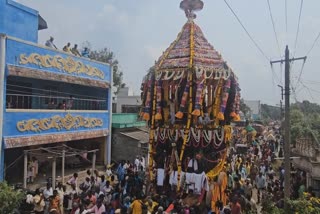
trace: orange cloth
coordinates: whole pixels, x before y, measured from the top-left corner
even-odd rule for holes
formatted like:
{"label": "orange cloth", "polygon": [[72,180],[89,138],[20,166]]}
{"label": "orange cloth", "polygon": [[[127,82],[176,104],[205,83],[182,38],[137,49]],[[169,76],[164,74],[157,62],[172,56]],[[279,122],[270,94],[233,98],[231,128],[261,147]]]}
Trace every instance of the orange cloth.
{"label": "orange cloth", "polygon": [[58,195],[56,196],[51,200],[50,205],[50,210],[56,210],[59,214],[60,212],[60,198]]}
{"label": "orange cloth", "polygon": [[144,203],[140,200],[134,200],[130,206],[130,207],[132,210],[132,214],[141,214],[142,212],[142,203]]}

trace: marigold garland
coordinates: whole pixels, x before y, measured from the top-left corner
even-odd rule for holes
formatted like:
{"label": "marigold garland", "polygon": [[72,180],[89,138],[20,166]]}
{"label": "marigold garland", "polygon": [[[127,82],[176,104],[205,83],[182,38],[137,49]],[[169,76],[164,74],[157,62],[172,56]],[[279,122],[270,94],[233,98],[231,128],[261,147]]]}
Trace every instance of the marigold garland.
{"label": "marigold garland", "polygon": [[191,120],[191,115],[193,103],[192,102],[192,93],[193,83],[192,85],[193,77],[193,71],[192,66],[193,68],[194,47],[194,23],[195,22],[191,21],[190,40],[190,57],[189,72],[188,77],[189,81],[188,81],[190,85],[189,90],[189,95],[188,114],[187,125],[185,130],[184,139],[181,150],[179,159],[178,170],[178,181],[177,190],[179,193],[180,189],[180,178],[182,167],[181,168],[181,163],[183,158],[185,147],[187,142],[187,138],[190,130]]}

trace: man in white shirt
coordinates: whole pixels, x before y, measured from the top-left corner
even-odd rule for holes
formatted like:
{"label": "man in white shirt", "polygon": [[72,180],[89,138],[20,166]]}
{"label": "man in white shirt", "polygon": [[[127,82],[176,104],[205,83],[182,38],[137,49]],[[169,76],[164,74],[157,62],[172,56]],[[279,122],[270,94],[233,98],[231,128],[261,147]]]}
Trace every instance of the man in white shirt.
{"label": "man in white shirt", "polygon": [[47,188],[43,191],[43,195],[45,203],[45,207],[44,212],[46,214],[49,212],[49,206],[50,202],[49,200],[50,196],[54,195],[53,194],[53,190],[50,184],[51,183],[47,183]]}
{"label": "man in white shirt", "polygon": [[140,162],[139,157],[140,156],[137,156],[134,162],[135,166],[135,171],[138,171],[139,169]]}
{"label": "man in white shirt", "polygon": [[257,174],[256,180],[256,184],[258,192],[258,203],[260,203],[261,191],[263,191],[265,189],[266,185],[266,180],[264,176],[263,176],[261,172],[260,172],[258,176]]}
{"label": "man in white shirt", "polygon": [[63,186],[61,182],[59,182],[57,188],[55,189],[59,192],[58,193],[60,200],[60,206],[61,214],[65,213],[62,211],[64,211],[63,209],[64,193]]}
{"label": "man in white shirt", "polygon": [[97,200],[97,204],[93,207],[92,208],[85,211],[85,213],[101,214],[105,213],[106,211],[105,207],[102,203],[102,201],[103,200],[99,199]]}
{"label": "man in white shirt", "polygon": [[260,171],[264,176],[266,172],[266,168],[265,165],[261,165],[260,167]]}
{"label": "man in white shirt", "polygon": [[44,210],[45,204],[43,195],[40,193],[39,189],[36,189],[35,196],[33,197],[34,209],[35,214],[39,214],[44,212]]}

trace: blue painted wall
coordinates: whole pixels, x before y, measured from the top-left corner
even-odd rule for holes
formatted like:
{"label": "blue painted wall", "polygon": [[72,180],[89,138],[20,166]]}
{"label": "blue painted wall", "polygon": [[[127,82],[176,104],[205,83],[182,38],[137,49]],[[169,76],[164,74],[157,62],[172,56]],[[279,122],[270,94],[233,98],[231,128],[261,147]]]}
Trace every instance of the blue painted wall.
{"label": "blue painted wall", "polygon": [[[109,82],[112,82],[111,77],[111,66],[101,63],[95,62],[85,58],[81,58],[51,49],[48,49],[43,46],[39,46],[36,44],[38,41],[38,12],[30,8],[24,6],[12,0],[0,0],[0,34],[4,34],[29,42],[21,42],[14,39],[7,39],[6,44],[6,65],[12,65],[36,69],[40,70],[44,72],[49,72],[71,76],[80,76],[84,78],[92,79]],[[75,132],[92,130],[109,129],[110,112],[107,113],[90,111],[91,112],[75,112],[69,113],[73,116],[80,115],[86,118],[98,118],[103,120],[103,126],[90,129],[82,127],[75,129],[68,130],[64,129],[61,130],[51,129],[39,132],[25,131],[27,132],[20,132],[17,128],[17,122],[24,120],[49,118],[55,115],[65,116],[68,112],[64,111],[48,112],[7,112],[4,110],[3,127],[3,137],[9,137],[30,136],[42,134]],[[71,58],[76,61],[79,61],[88,66],[95,67],[103,72],[104,76],[103,79],[95,76],[91,76],[84,74],[66,73],[65,71],[54,68],[45,68],[35,64],[28,64],[24,65],[20,64],[20,54],[24,54],[28,56],[33,53],[36,53],[42,55],[48,55],[53,56],[58,55],[64,58]],[[92,91],[77,90],[77,87],[73,88],[72,84],[63,83],[66,90],[74,90],[78,93],[84,93],[88,95],[93,94],[98,95],[92,86]],[[4,177],[4,146],[2,146],[2,150],[0,152],[0,181],[2,181]],[[39,86],[43,87],[46,83],[37,79]],[[106,90],[105,98],[109,101],[108,90]],[[7,69],[4,81],[5,87],[7,80]],[[6,86],[3,92],[6,94]],[[5,101],[3,108],[5,109]],[[1,143],[3,144],[3,139]]]}
{"label": "blue painted wall", "polygon": [[29,136],[43,134],[47,134],[54,133],[52,134],[60,133],[73,132],[84,131],[104,129],[109,129],[109,114],[107,113],[89,112],[91,113],[71,112],[69,113],[73,116],[81,115],[82,117],[89,118],[97,118],[103,120],[103,126],[95,128],[87,128],[81,127],[77,129],[72,129],[68,130],[64,129],[59,130],[55,129],[51,129],[39,132],[35,132],[31,131],[20,132],[17,128],[17,123],[20,121],[34,119],[40,119],[49,118],[56,115],[63,117],[67,115],[69,111],[59,111],[55,112],[5,112],[4,117],[3,137],[10,137]]}
{"label": "blue painted wall", "polygon": [[[6,60],[7,64],[36,69],[41,69],[42,71],[51,72],[59,74],[62,74],[70,76],[78,76],[86,78],[91,79],[110,82],[111,75],[110,70],[111,72],[111,66],[84,58],[76,57],[70,54],[67,54],[63,52],[56,51],[52,49],[49,49],[35,45],[27,44],[13,40],[7,38],[7,43]],[[38,65],[29,63],[25,65],[20,64],[20,54],[24,54],[28,56],[33,53],[36,53],[42,55],[47,55],[54,56],[58,55],[64,58],[71,57],[73,60],[82,62],[85,65],[97,68],[104,73],[104,80],[96,76],[90,76],[84,73],[79,74],[73,73],[70,74],[64,71],[57,68],[48,68],[42,67]]]}
{"label": "blue painted wall", "polygon": [[38,42],[38,11],[32,9],[18,3],[12,0],[0,0],[0,33],[19,38],[25,40],[34,42]]}

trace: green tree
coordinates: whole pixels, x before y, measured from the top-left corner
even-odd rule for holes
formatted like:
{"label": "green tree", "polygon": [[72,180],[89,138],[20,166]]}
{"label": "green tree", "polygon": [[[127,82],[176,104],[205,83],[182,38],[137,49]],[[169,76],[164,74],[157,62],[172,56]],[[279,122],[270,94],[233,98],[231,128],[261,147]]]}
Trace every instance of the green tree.
{"label": "green tree", "polygon": [[14,209],[18,208],[24,197],[24,195],[22,192],[14,190],[14,189],[9,186],[8,185],[7,183],[3,182],[1,182],[0,185],[0,213],[6,214],[10,214],[13,213]]}
{"label": "green tree", "polygon": [[83,48],[87,47],[90,51],[89,58],[94,60],[110,64],[112,66],[113,70],[113,85],[116,89],[115,94],[117,94],[122,87],[123,89],[126,85],[127,84],[123,83],[123,73],[120,69],[119,66],[119,62],[116,58],[114,53],[110,49],[105,47],[98,50],[91,50],[91,46],[90,42],[87,42],[87,41],[82,44],[82,48]]}
{"label": "green tree", "polygon": [[261,104],[261,111],[262,119],[267,120],[280,120],[281,118],[281,109],[278,107],[265,104]]}
{"label": "green tree", "polygon": [[310,137],[316,139],[316,140],[320,138],[320,106],[316,104],[312,103],[308,101],[302,101],[304,102],[299,102],[292,105],[291,112],[290,111],[291,119],[291,129],[292,141],[294,144],[296,140],[301,137]]}

